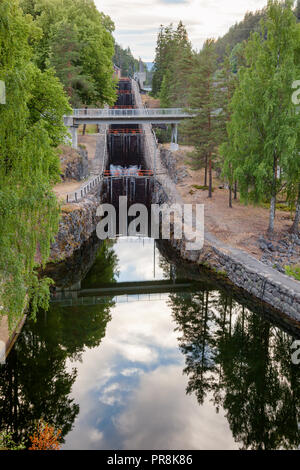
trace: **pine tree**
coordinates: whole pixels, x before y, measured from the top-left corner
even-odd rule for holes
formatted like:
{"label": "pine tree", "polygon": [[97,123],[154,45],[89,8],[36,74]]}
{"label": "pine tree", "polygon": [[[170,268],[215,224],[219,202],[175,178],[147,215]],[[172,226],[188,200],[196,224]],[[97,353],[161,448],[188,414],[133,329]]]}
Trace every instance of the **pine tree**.
{"label": "pine tree", "polygon": [[209,197],[212,198],[212,173],[213,163],[216,157],[217,150],[220,140],[220,128],[219,92],[215,74],[216,74],[217,66],[214,40],[207,40],[197,58],[191,79],[191,85],[189,101],[190,108],[197,111],[196,116],[188,120],[184,127],[184,132],[189,138],[191,143],[195,145],[195,150],[190,156],[191,161],[193,168],[198,169],[204,166],[205,170],[205,179],[204,184],[207,185],[207,170],[209,178],[208,184],[209,188]]}
{"label": "pine tree", "polygon": [[164,102],[168,102],[175,106],[181,106],[187,102],[188,86],[187,81],[191,72],[193,64],[193,60],[192,47],[185,27],[181,21],[180,21],[175,31],[172,25],[165,27],[161,26],[157,41],[156,56],[154,66],[152,89],[152,93],[156,96],[160,96],[160,94],[163,83],[165,88],[163,92]]}
{"label": "pine tree", "polygon": [[163,79],[159,95],[160,103],[161,108],[170,108],[171,106],[170,93],[169,94],[170,88],[170,77],[171,73],[167,71],[164,76]]}
{"label": "pine tree", "polygon": [[58,77],[63,84],[66,91],[69,97],[71,105],[75,108],[80,107],[82,103],[91,104],[97,101],[97,93],[96,88],[93,82],[89,77],[84,75],[80,62],[80,57],[82,46],[78,38],[78,34],[70,24],[63,22],[56,26],[55,34],[50,43],[49,63],[55,70]]}

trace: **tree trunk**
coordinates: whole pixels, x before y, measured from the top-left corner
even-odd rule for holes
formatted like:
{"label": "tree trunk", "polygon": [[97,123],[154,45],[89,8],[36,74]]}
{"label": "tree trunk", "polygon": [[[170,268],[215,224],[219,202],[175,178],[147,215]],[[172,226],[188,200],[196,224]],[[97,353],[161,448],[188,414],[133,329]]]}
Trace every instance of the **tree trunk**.
{"label": "tree trunk", "polygon": [[[86,124],[83,125],[83,130],[82,135],[85,135],[86,131]],[[83,114],[87,114],[87,109],[88,109],[86,105],[85,108],[85,113]]]}
{"label": "tree trunk", "polygon": [[204,182],[204,186],[207,186],[207,181],[208,165],[208,158],[206,155],[205,160],[205,173]]}
{"label": "tree trunk", "polygon": [[296,207],[296,211],[293,225],[292,226],[290,232],[294,234],[298,234],[299,232],[300,211],[300,185],[299,183],[298,193],[298,197]]}
{"label": "tree trunk", "polygon": [[277,158],[278,157],[274,156],[273,168],[272,187],[271,201],[270,208],[269,221],[268,234],[273,234],[274,230],[275,221],[276,207],[276,192],[277,172]]}
{"label": "tree trunk", "polygon": [[232,208],[232,187],[230,183],[229,188],[229,208]]}
{"label": "tree trunk", "polygon": [[211,154],[209,157],[209,193],[208,197],[211,198],[212,198],[212,163]]}
{"label": "tree trunk", "polygon": [[230,168],[230,173],[229,190],[229,208],[232,208],[232,172],[233,174],[232,169],[232,165],[230,162],[229,170]]}
{"label": "tree trunk", "polygon": [[234,186],[234,200],[237,200],[237,181],[235,181]]}

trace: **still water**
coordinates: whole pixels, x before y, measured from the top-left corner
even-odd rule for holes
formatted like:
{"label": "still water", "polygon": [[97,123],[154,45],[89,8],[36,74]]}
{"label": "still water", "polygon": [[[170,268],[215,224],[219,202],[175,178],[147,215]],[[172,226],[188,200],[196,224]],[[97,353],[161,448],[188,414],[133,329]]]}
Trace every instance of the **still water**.
{"label": "still water", "polygon": [[300,444],[299,432],[300,416],[300,366],[292,365],[290,346],[300,335],[296,325],[281,325],[280,320],[268,321],[270,313],[265,308],[221,285],[202,273],[198,280],[165,259],[152,239],[119,239],[99,246],[92,257],[94,261],[88,272],[66,289],[57,289],[49,312],[40,312],[36,322],[28,321],[6,365],[0,369],[0,428],[6,427],[14,432],[16,439],[31,428],[34,420],[42,417],[63,431],[65,449],[282,449],[297,449]]}

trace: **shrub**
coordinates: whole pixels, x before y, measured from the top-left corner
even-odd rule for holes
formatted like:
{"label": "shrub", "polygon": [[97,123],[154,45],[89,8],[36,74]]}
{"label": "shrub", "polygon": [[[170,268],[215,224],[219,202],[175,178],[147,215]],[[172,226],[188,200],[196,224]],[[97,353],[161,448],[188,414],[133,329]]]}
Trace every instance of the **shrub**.
{"label": "shrub", "polygon": [[55,431],[55,428],[42,420],[40,420],[37,426],[36,432],[30,438],[32,444],[29,450],[60,450],[60,445],[59,440],[61,437],[61,430]]}

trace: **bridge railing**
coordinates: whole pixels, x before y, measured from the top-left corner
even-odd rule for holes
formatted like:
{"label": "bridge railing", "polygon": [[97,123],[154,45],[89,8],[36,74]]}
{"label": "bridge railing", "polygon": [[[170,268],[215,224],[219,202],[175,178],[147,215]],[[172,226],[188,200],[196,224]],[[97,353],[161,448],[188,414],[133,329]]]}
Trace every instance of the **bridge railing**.
{"label": "bridge railing", "polygon": [[78,118],[98,118],[105,117],[103,118],[112,117],[138,117],[157,116],[157,117],[164,116],[168,116],[189,117],[192,115],[187,112],[181,108],[148,108],[126,109],[107,109],[73,109],[73,117]]}

